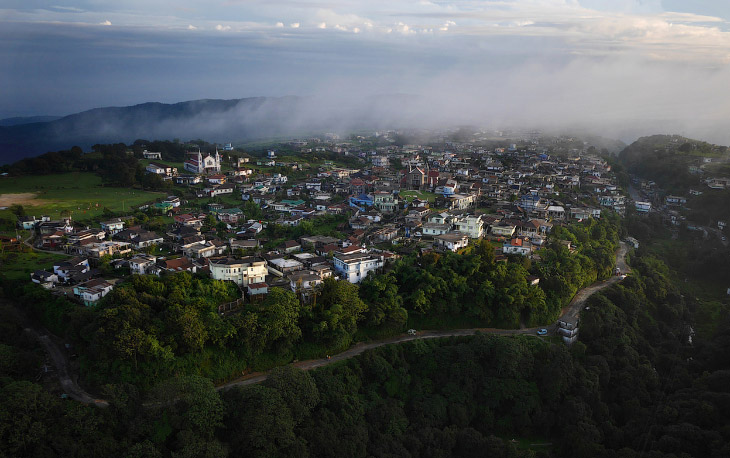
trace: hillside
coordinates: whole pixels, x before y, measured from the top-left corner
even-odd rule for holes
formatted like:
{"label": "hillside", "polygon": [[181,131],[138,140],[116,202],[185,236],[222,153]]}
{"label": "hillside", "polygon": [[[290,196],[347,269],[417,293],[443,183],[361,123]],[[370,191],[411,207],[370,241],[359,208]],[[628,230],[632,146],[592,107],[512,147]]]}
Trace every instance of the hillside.
{"label": "hillside", "polygon": [[50,121],[27,123],[0,127],[0,157],[3,163],[11,163],[20,159],[39,155],[49,151],[65,150],[77,145],[87,151],[93,144],[132,143],[135,139],[190,140],[202,138],[211,142],[243,142],[280,136],[305,135],[315,132],[333,132],[355,130],[361,128],[380,128],[408,118],[397,115],[412,97],[404,95],[389,95],[364,98],[356,102],[325,101],[309,97],[261,97],[226,100],[205,99],[168,104],[154,102],[125,107],[97,108]]}
{"label": "hillside", "polygon": [[712,171],[717,170],[717,166],[728,161],[728,147],[715,145],[702,141],[688,138],[677,135],[654,135],[640,138],[625,148],[619,155],[619,159],[627,168],[630,173],[655,181],[660,187],[673,192],[686,192],[689,187],[700,185],[704,176]]}

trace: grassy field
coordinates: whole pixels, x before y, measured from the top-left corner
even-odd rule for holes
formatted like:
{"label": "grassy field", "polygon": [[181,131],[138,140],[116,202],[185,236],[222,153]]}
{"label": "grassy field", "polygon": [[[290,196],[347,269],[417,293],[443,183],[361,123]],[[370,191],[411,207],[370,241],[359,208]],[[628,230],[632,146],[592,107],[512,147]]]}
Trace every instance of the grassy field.
{"label": "grassy field", "polygon": [[433,203],[438,195],[428,192],[423,192],[412,190],[414,191],[402,191],[400,194],[403,199],[409,202],[417,198],[428,201],[429,203]]}
{"label": "grassy field", "polygon": [[0,179],[0,196],[3,206],[8,206],[13,203],[19,203],[25,208],[28,215],[48,215],[56,219],[63,210],[69,210],[74,220],[87,220],[101,215],[105,206],[113,211],[125,211],[164,196],[165,194],[125,188],[104,187],[100,177],[91,173],[77,173],[37,176],[10,177]]}
{"label": "grassy field", "polygon": [[48,253],[41,253],[35,252],[21,253],[12,252],[8,253],[0,254],[0,278],[8,280],[25,280],[30,281],[30,274],[36,270],[51,268],[54,262],[69,258],[66,256]]}

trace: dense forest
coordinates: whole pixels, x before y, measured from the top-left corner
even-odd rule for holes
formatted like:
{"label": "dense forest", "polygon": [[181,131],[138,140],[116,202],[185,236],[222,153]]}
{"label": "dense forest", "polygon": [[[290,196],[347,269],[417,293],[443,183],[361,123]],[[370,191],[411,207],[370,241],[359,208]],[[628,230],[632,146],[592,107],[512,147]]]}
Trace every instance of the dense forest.
{"label": "dense forest", "polygon": [[489,335],[416,341],[378,348],[346,361],[306,373],[288,366],[276,369],[265,383],[216,391],[210,380],[194,375],[172,375],[143,392],[128,383],[107,384],[105,394],[112,404],[104,410],[56,398],[33,380],[41,353],[22,331],[22,325],[9,307],[3,305],[2,362],[1,448],[5,456],[123,456],[130,457],[319,456],[548,457],[720,457],[729,455],[730,429],[725,412],[728,402],[730,323],[725,319],[712,339],[689,341],[693,307],[682,298],[661,261],[639,254],[632,259],[634,273],[623,282],[591,297],[582,316],[580,341],[571,347],[531,337],[500,337]]}

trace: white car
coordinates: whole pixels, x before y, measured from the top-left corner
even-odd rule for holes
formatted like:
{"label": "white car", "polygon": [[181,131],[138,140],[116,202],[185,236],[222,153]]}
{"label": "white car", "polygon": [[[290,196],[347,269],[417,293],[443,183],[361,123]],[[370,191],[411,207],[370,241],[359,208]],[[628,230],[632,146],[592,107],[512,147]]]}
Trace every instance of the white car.
{"label": "white car", "polygon": [[408,335],[415,336],[417,332],[415,329],[409,329],[407,332]]}

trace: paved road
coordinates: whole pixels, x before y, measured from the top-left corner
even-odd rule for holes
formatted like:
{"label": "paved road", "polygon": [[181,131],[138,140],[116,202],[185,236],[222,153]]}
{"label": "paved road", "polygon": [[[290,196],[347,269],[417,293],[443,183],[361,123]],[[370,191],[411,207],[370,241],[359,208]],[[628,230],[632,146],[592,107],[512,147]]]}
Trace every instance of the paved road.
{"label": "paved road", "polygon": [[[296,362],[294,366],[304,370],[309,370],[351,358],[371,349],[386,345],[400,343],[414,340],[458,336],[469,336],[479,332],[505,336],[523,334],[534,336],[539,328],[529,328],[514,330],[508,330],[492,328],[472,328],[442,331],[422,331],[414,335],[404,335],[369,343],[359,343],[351,348],[328,359],[326,358]],[[73,399],[86,404],[91,404],[101,407],[108,407],[108,402],[102,399],[98,399],[83,390],[69,373],[69,362],[64,352],[57,343],[53,341],[45,330],[29,326],[24,330],[36,338],[44,347],[53,361],[58,373],[60,383],[65,392]],[[620,281],[623,277],[616,276],[607,280],[595,283],[579,291],[567,307],[563,309],[561,316],[578,316],[586,299],[596,292]],[[218,386],[217,390],[224,390],[237,385],[247,385],[260,383],[268,377],[268,372],[252,373],[230,382]],[[621,246],[617,254],[617,265],[624,274],[629,272],[629,268],[625,261],[625,256],[629,247],[622,241]],[[555,332],[555,325],[548,327],[551,334]]]}
{"label": "paved road", "polygon": [[[405,335],[368,343],[359,343],[347,350],[332,357],[298,362],[292,365],[304,370],[309,370],[354,357],[368,350],[382,346],[420,339],[473,335],[477,332],[499,335],[513,335],[524,334],[536,336],[537,328],[529,328],[514,330],[509,330],[490,328],[473,328],[467,329],[440,331],[422,331],[413,336]],[[561,313],[561,318],[565,316],[578,317],[586,300],[593,294],[621,280],[624,276],[615,276],[603,281],[597,282],[579,291]],[[247,385],[261,383],[267,378],[268,371],[248,374],[238,379],[218,386],[217,390],[224,390],[239,385]],[[631,270],[624,260],[629,247],[625,242],[621,242],[617,255],[616,265],[621,269],[622,275],[627,273]],[[556,324],[548,327],[549,334],[554,334],[556,330]]]}

